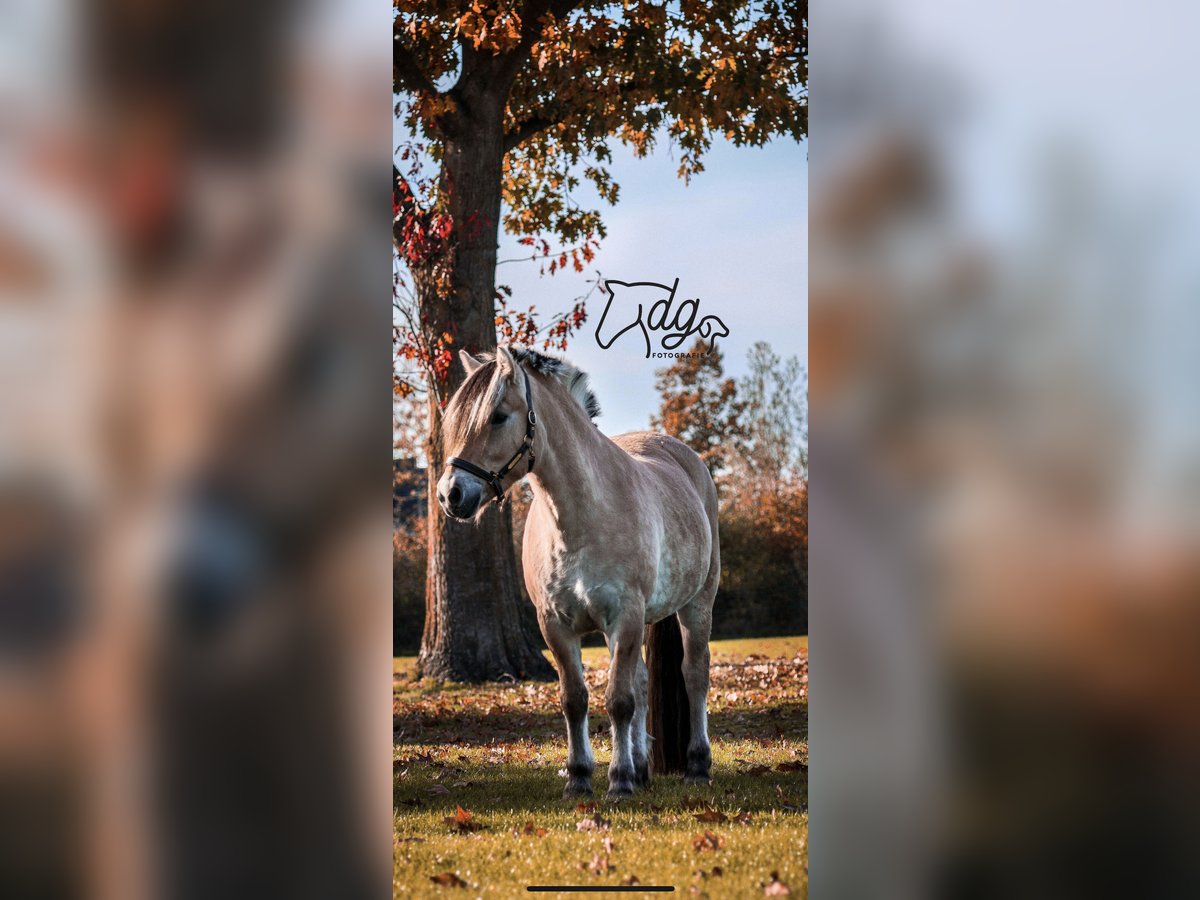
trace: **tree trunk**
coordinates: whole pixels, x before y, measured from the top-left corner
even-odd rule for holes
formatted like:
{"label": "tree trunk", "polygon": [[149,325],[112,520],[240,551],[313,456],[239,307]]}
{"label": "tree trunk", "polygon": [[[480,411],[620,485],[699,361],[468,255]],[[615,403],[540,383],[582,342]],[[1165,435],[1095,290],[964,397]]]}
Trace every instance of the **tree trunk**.
{"label": "tree trunk", "polygon": [[[430,436],[428,448],[428,559],[425,624],[419,660],[421,676],[460,681],[496,680],[503,677],[550,679],[555,675],[529,625],[533,620],[519,589],[510,507],[490,506],[477,525],[447,520],[436,500],[436,484],[444,469],[445,452],[438,394],[447,399],[463,382],[465,374],[455,352],[448,376],[430,396]],[[450,296],[439,296],[435,285],[419,280],[416,286],[424,332],[433,340],[446,333],[453,338],[452,347],[476,352],[495,349],[495,272],[500,211],[503,146],[503,99],[484,93],[461,98],[458,133],[444,143],[443,184],[454,225],[454,254]]]}

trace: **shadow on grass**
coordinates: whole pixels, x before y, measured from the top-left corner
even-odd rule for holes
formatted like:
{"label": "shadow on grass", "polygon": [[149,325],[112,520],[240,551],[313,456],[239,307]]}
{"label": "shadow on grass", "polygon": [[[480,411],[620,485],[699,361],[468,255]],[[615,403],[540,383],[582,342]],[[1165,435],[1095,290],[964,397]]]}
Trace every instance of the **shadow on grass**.
{"label": "shadow on grass", "polygon": [[607,786],[607,759],[598,758],[592,782],[594,797],[563,799],[564,779],[553,764],[499,763],[477,766],[457,777],[458,781],[443,779],[451,786],[448,794],[429,795],[431,769],[413,763],[407,776],[394,784],[393,807],[401,817],[431,813],[436,817],[453,814],[457,805],[472,811],[481,824],[487,825],[486,813],[518,813],[536,819],[537,814],[574,813],[578,802],[592,802],[619,829],[623,813],[652,814],[666,819],[672,815],[689,824],[702,801],[731,815],[735,809],[759,816],[763,814],[798,815],[807,811],[808,771],[784,772],[773,771],[757,776],[748,775],[737,766],[714,764],[712,782],[709,786],[687,784],[677,775],[654,776],[649,786],[628,799],[613,803],[603,799]]}
{"label": "shadow on grass", "polygon": [[[425,712],[403,711],[393,716],[394,744],[416,744],[469,747],[508,743],[523,740],[539,742],[556,738],[565,740],[565,727],[560,713],[555,709],[537,712],[526,710],[494,709],[489,712],[473,710],[435,716]],[[732,707],[709,713],[709,732],[716,737],[804,740],[807,736],[807,703],[802,701],[784,701],[771,706],[760,706],[743,709]],[[598,716],[593,712],[588,720],[592,736],[607,734],[608,720],[606,715]]]}

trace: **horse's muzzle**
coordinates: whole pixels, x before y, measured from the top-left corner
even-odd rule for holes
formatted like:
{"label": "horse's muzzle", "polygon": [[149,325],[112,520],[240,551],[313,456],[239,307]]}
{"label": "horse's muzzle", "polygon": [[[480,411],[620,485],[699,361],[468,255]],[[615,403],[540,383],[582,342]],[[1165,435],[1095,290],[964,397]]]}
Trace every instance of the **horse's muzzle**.
{"label": "horse's muzzle", "polygon": [[459,520],[470,519],[478,511],[483,495],[483,485],[476,477],[456,469],[448,468],[439,481],[437,488],[437,496],[439,504],[446,515]]}

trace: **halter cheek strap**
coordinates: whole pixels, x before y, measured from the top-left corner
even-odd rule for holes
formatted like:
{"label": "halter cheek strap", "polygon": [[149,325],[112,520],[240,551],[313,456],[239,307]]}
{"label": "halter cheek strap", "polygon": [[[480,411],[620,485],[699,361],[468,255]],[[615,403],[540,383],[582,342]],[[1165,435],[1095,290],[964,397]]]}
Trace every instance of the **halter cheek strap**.
{"label": "halter cheek strap", "polygon": [[504,503],[505,491],[502,481],[520,462],[528,454],[527,474],[533,471],[535,459],[532,449],[535,435],[536,417],[532,404],[529,373],[525,371],[524,375],[526,403],[528,408],[526,430],[524,439],[517,451],[504,466],[494,473],[458,457],[449,457],[446,465],[464,470],[488,482],[495,493],[499,504]]}

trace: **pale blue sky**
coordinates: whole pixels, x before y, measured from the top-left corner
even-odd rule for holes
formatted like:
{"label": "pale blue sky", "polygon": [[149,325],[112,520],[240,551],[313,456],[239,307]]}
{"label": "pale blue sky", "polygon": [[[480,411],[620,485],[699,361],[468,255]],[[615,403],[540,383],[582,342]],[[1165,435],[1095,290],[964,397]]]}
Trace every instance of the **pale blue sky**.
{"label": "pale blue sky", "polygon": [[[534,304],[543,315],[570,308],[573,298],[585,292],[597,269],[608,279],[667,283],[679,278],[678,300],[699,297],[701,315],[719,315],[731,333],[717,342],[725,357],[727,373],[744,373],[746,350],[757,340],[767,340],[781,356],[797,356],[807,368],[807,243],[807,146],[788,140],[777,140],[763,148],[739,148],[717,141],[705,161],[706,169],[686,185],[676,176],[677,162],[664,142],[650,157],[636,160],[628,150],[616,145],[611,172],[621,188],[618,206],[602,208],[609,235],[583,275],[572,271],[539,277],[537,263],[525,262],[500,265],[496,281],[513,287],[512,307],[522,309]],[[604,351],[593,338],[603,308],[604,296],[596,292],[589,302],[589,320],[565,355],[588,373],[605,412],[598,424],[608,434],[644,428],[657,404],[653,372],[670,361],[645,359],[641,338],[632,331]],[[530,252],[502,234],[499,259],[518,257]],[[591,198],[580,190],[577,200],[587,205]]]}

